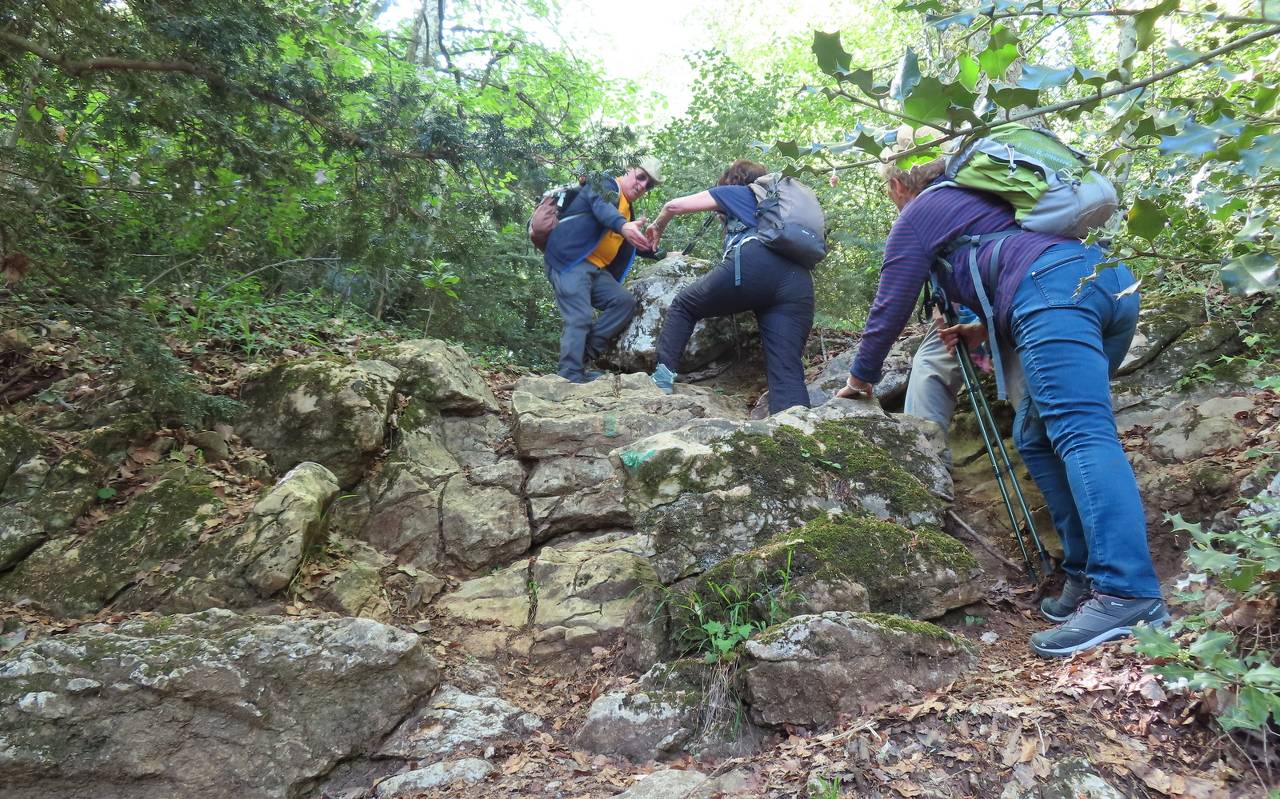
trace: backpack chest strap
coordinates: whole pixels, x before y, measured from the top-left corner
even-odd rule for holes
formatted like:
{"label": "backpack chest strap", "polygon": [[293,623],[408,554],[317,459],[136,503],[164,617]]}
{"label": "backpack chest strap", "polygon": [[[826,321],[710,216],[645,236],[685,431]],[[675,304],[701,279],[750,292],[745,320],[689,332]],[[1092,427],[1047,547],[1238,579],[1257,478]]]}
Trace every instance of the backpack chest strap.
{"label": "backpack chest strap", "polygon": [[1021,232],[1021,227],[987,234],[968,234],[958,237],[948,244],[939,256],[938,261],[950,275],[955,269],[948,257],[968,246],[968,267],[976,296],[985,319],[997,386],[998,399],[1007,399],[1007,394],[1000,346],[997,341],[995,313],[978,262],[978,254],[982,244],[994,242],[989,271],[993,279],[998,274],[1000,251],[1005,240],[1011,236]]}

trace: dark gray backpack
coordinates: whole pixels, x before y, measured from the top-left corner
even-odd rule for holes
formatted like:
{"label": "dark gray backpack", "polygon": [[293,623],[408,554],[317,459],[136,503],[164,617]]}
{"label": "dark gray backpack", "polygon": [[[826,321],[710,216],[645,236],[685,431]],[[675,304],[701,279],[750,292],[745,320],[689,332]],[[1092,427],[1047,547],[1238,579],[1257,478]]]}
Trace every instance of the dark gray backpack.
{"label": "dark gray backpack", "polygon": [[771,249],[800,266],[811,269],[824,258],[827,252],[825,218],[815,193],[811,188],[792,177],[771,173],[759,178],[749,185],[757,201],[757,238]]}

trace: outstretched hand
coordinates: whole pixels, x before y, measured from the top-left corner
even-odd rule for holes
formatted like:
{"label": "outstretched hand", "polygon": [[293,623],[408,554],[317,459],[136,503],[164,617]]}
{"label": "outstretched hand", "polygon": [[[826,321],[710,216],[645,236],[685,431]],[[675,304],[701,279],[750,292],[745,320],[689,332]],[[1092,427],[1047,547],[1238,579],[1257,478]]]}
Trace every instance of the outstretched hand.
{"label": "outstretched hand", "polygon": [[837,398],[856,399],[870,399],[873,395],[874,389],[872,385],[850,374],[845,385],[836,391],[834,396]]}
{"label": "outstretched hand", "polygon": [[650,239],[642,229],[645,219],[641,219],[625,223],[621,231],[624,238],[632,245],[638,249],[644,251],[650,251],[653,247]]}
{"label": "outstretched hand", "polygon": [[950,354],[955,355],[957,342],[963,340],[967,348],[971,353],[987,340],[987,329],[980,320],[951,326],[943,326],[939,323],[939,336]]}
{"label": "outstretched hand", "polygon": [[651,224],[645,232],[651,250],[656,251],[661,240],[663,231],[655,224]]}

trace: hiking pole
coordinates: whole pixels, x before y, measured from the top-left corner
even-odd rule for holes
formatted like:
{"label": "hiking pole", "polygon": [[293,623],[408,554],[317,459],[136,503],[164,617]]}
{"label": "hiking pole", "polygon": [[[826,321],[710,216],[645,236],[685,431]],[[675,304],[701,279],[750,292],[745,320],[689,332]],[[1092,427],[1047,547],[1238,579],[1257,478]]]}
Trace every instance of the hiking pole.
{"label": "hiking pole", "polygon": [[[1042,575],[1046,576],[1053,571],[1053,564],[1038,534],[1029,508],[987,400],[981,389],[977,371],[968,348],[962,338],[958,338],[956,344],[957,354],[965,387],[978,422],[980,434],[1017,542],[1033,584],[1038,584],[1040,579],[1027,547],[1024,533],[1030,537],[1039,556]],[[950,327],[959,321],[939,284],[934,280],[930,290],[931,300],[943,315]],[[1014,497],[1022,517],[1021,525],[1014,507]]]}
{"label": "hiking pole", "polygon": [[689,256],[697,243],[705,234],[710,228],[717,218],[714,214],[710,214],[706,219],[698,231],[680,253],[684,256]]}

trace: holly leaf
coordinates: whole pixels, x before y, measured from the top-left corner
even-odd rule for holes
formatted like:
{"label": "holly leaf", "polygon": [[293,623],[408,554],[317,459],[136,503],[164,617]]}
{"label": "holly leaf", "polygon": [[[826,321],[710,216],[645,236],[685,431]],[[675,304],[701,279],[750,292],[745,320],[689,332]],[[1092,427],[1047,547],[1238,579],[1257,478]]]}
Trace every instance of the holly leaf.
{"label": "holly leaf", "polygon": [[836,73],[838,79],[842,82],[851,82],[868,95],[874,97],[883,97],[887,90],[885,86],[875,84],[873,73],[867,69],[860,68],[851,70],[840,70]]}
{"label": "holly leaf", "polygon": [[1262,292],[1274,291],[1280,281],[1277,272],[1277,260],[1267,253],[1254,253],[1231,259],[1223,268],[1220,275],[1223,284],[1231,292],[1248,296]]}
{"label": "holly leaf", "polygon": [[1038,103],[1038,91],[1022,88],[1014,85],[1004,84],[994,90],[991,95],[993,102],[1003,108],[1009,109],[1022,106],[1033,107]]}
{"label": "holly leaf", "polygon": [[773,148],[780,154],[785,157],[792,158],[798,158],[800,155],[800,150],[798,144],[792,139],[787,141],[776,141]]}
{"label": "holly leaf", "polygon": [[912,122],[942,125],[949,122],[947,112],[950,106],[950,101],[944,92],[944,87],[936,78],[929,76],[920,79],[912,92],[903,103],[903,112]]}
{"label": "holly leaf", "polygon": [[1016,82],[1018,86],[1029,89],[1040,90],[1047,88],[1060,86],[1074,77],[1076,71],[1074,67],[1058,69],[1040,65],[1024,65],[1022,75]]}
{"label": "holly leaf", "polygon": [[840,71],[848,71],[851,66],[851,55],[844,50],[841,44],[839,32],[833,33],[824,33],[816,30],[812,47],[820,69],[826,74],[835,76]]}
{"label": "holly leaf", "polygon": [[1236,234],[1235,239],[1242,242],[1254,241],[1265,232],[1267,223],[1270,221],[1270,216],[1264,211],[1260,211],[1255,213],[1250,214],[1241,230]]}
{"label": "holly leaf", "polygon": [[980,66],[977,60],[967,54],[960,54],[957,58],[959,69],[957,77],[958,82],[965,88],[971,92],[976,90],[977,85],[980,73]]}
{"label": "holly leaf", "polygon": [[1265,136],[1259,136],[1254,139],[1251,146],[1239,153],[1240,164],[1245,173],[1252,177],[1257,177],[1262,169],[1275,170],[1280,170],[1280,134]]}
{"label": "holly leaf", "polygon": [[1008,44],[1003,46],[995,48],[990,47],[979,55],[978,60],[980,66],[988,75],[994,78],[1002,77],[1007,68],[1017,59],[1019,54],[1016,45]]}
{"label": "holly leaf", "polygon": [[917,55],[913,49],[909,47],[899,63],[898,71],[890,87],[890,95],[894,100],[903,101],[910,95],[921,80]]}
{"label": "holly leaf", "polygon": [[1188,49],[1178,45],[1171,45],[1164,50],[1166,54],[1173,62],[1183,65],[1189,64],[1195,61],[1201,57],[1201,53]]}
{"label": "holly leaf", "polygon": [[1144,198],[1136,198],[1126,216],[1126,229],[1130,233],[1152,242],[1163,229],[1168,221],[1168,216],[1153,202]]}
{"label": "holly leaf", "polygon": [[1162,136],[1159,146],[1161,154],[1168,155],[1172,153],[1179,153],[1191,155],[1202,155],[1216,150],[1219,134],[1211,128],[1202,126],[1189,120],[1179,134]]}
{"label": "holly leaf", "polygon": [[1147,49],[1154,42],[1155,34],[1154,26],[1160,18],[1178,7],[1180,0],[1165,0],[1156,6],[1138,13],[1134,18],[1136,37],[1136,46],[1139,51]]}
{"label": "holly leaf", "polygon": [[928,14],[925,19],[927,23],[933,25],[938,31],[944,31],[953,26],[958,25],[968,27],[977,16],[979,12],[976,10],[969,10],[945,15]]}
{"label": "holly leaf", "polygon": [[1254,87],[1253,101],[1251,107],[1254,113],[1259,114],[1263,114],[1270,110],[1275,104],[1278,96],[1280,96],[1280,84],[1272,85],[1259,84]]}
{"label": "holly leaf", "polygon": [[1099,88],[1112,79],[1110,74],[1082,67],[1076,67],[1076,80],[1092,87]]}

